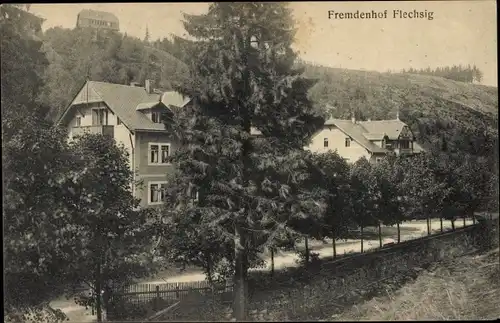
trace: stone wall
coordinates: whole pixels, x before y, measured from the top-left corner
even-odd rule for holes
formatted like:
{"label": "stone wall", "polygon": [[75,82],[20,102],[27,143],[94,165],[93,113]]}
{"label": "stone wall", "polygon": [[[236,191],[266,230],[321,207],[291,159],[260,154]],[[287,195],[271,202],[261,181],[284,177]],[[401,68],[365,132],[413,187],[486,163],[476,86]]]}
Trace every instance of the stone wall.
{"label": "stone wall", "polygon": [[[388,281],[397,285],[417,275],[419,271],[438,261],[463,255],[483,246],[481,237],[486,236],[488,228],[481,224],[477,224],[451,232],[429,236],[405,242],[386,248],[377,250],[322,264],[319,270],[310,274],[310,278],[300,281],[296,281],[286,286],[282,284],[267,282],[268,287],[261,291],[256,291],[249,303],[252,315],[251,320],[299,320],[303,319],[314,320],[315,315],[324,316],[326,311],[334,311],[336,306],[340,307],[354,304],[360,301],[360,297],[370,293],[384,285]],[[265,317],[260,314],[263,310],[273,317]]]}

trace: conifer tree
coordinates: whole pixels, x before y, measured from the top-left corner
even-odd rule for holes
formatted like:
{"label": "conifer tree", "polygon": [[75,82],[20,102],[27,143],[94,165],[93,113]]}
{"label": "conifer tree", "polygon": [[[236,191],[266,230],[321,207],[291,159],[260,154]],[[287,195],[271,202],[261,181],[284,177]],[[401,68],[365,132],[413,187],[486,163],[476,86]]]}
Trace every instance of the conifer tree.
{"label": "conifer tree", "polygon": [[[182,215],[189,215],[193,234],[213,234],[220,243],[220,257],[213,257],[219,265],[225,261],[234,273],[235,295],[234,311],[238,321],[246,318],[247,274],[249,267],[255,265],[255,255],[275,242],[285,240],[286,236],[294,234],[291,222],[298,218],[307,218],[311,215],[322,215],[325,205],[317,200],[314,190],[307,190],[305,183],[311,183],[311,160],[303,149],[310,137],[325,121],[314,112],[306,93],[314,83],[300,76],[302,71],[293,69],[295,55],[291,49],[294,33],[289,7],[282,3],[216,3],[209,6],[208,13],[201,15],[185,15],[184,27],[194,41],[182,40],[190,52],[191,77],[189,83],[178,86],[179,91],[192,99],[192,103],[179,111],[166,123],[179,138],[180,144],[172,159],[179,169],[166,195],[165,215],[171,228]],[[175,238],[165,235],[166,245]]]}

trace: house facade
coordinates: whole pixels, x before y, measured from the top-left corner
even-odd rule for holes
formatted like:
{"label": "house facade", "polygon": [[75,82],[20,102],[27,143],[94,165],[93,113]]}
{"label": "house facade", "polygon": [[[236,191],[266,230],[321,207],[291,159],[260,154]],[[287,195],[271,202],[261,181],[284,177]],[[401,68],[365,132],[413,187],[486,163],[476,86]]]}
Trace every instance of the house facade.
{"label": "house facade", "polygon": [[112,84],[103,82],[87,81],[60,117],[58,123],[67,127],[70,140],[82,133],[86,132],[103,134],[114,138],[118,145],[123,145],[128,153],[130,166],[134,172],[135,180],[138,184],[133,184],[133,192],[135,196],[141,199],[141,207],[152,206],[161,204],[162,196],[161,188],[167,183],[168,177],[174,170],[172,165],[168,163],[167,157],[171,155],[178,145],[175,139],[165,130],[165,126],[162,121],[162,113],[171,111],[174,107],[184,107],[189,101],[176,92],[168,92],[160,93],[152,89],[151,82],[147,79],[145,86]]}
{"label": "house facade", "polygon": [[417,143],[414,135],[406,124],[397,118],[393,120],[361,121],[357,121],[354,117],[350,120],[334,119],[330,119],[326,121],[324,127],[312,137],[310,145],[304,148],[313,152],[322,153],[330,151],[335,151],[349,163],[353,163],[364,157],[371,162],[378,162],[388,154],[403,155],[412,155],[422,152],[423,148]]}

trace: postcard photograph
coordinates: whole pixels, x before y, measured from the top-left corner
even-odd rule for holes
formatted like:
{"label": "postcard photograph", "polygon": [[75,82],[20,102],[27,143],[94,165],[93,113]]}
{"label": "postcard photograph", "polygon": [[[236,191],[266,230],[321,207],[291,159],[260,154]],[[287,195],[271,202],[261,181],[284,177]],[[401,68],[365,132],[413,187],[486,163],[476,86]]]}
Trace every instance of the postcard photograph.
{"label": "postcard photograph", "polygon": [[500,318],[500,295],[498,185],[498,79],[496,2],[491,0],[437,1],[358,1],[91,3],[5,3],[0,6],[4,277],[4,321],[12,323],[42,323],[234,321],[491,320]]}

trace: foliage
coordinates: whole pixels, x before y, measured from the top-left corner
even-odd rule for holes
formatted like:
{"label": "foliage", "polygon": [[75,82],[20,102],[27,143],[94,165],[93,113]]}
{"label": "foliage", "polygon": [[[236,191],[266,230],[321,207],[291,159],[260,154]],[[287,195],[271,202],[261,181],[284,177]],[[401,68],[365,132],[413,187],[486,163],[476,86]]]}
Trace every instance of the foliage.
{"label": "foliage", "polygon": [[373,166],[365,157],[355,162],[352,166],[350,174],[350,188],[349,192],[351,197],[350,202],[351,215],[357,225],[361,227],[361,228],[369,226],[378,225],[379,221],[377,210],[377,202],[380,194],[377,188],[377,182],[373,172]]}
{"label": "foliage", "polygon": [[66,218],[70,224],[61,229],[71,249],[60,250],[63,257],[70,260],[68,275],[74,283],[86,283],[92,290],[94,295],[100,295],[102,290],[109,292],[129,283],[135,279],[145,277],[155,270],[152,252],[152,242],[156,234],[155,229],[156,219],[152,210],[138,208],[139,200],[132,196],[133,173],[129,166],[127,153],[123,147],[118,147],[114,140],[102,135],[86,134],[77,138],[71,145],[73,168],[80,170],[80,176],[74,179],[66,200],[68,207]]}
{"label": "foliage", "polygon": [[[103,289],[116,288],[134,278],[143,277],[153,269],[148,258],[148,245],[154,232],[150,226],[153,222],[146,210],[134,210],[138,203],[132,196],[130,185],[132,176],[123,150],[115,146],[113,141],[96,135],[89,135],[68,146],[66,132],[58,128],[39,128],[31,122],[4,145],[4,171],[6,175],[4,200],[5,244],[6,309],[11,312],[33,308],[60,295],[70,287],[85,283],[92,287],[95,295]],[[95,273],[100,266],[100,275]]]}
{"label": "foliage", "polygon": [[353,219],[350,215],[350,168],[346,161],[336,152],[329,152],[314,155],[314,163],[320,172],[315,184],[326,192],[325,198],[326,208],[324,220],[322,221],[324,234],[322,235],[336,239],[343,239],[349,231],[347,230],[353,226]]}
{"label": "foliage", "polygon": [[404,170],[397,167],[395,158],[389,157],[374,165],[373,171],[376,182],[378,194],[377,205],[377,218],[385,225],[392,225],[403,222],[404,218],[402,193],[400,184],[403,180],[405,174]]}
{"label": "foliage", "polygon": [[52,129],[44,120],[45,109],[36,103],[35,99],[42,85],[40,76],[47,62],[40,50],[41,43],[33,39],[40,30],[41,19],[23,10],[21,6],[5,4],[0,8],[1,14],[0,21],[2,33],[1,87],[2,119],[2,168],[4,188],[3,203],[4,235],[5,313],[15,315],[25,314],[29,311],[40,313],[40,305],[57,295],[68,282],[63,276],[66,261],[57,254],[57,249],[66,247],[64,241],[56,241],[57,231],[63,221],[60,216],[66,206],[61,198],[67,186],[68,177],[72,176],[71,169],[67,167],[70,156],[65,132],[60,129]]}
{"label": "foliage", "polygon": [[66,316],[60,309],[54,310],[49,305],[44,305],[17,312],[15,311],[7,313],[4,313],[4,322],[9,323],[61,323],[66,321]]}
{"label": "foliage", "polygon": [[61,227],[67,224],[65,216],[65,203],[61,198],[65,193],[72,176],[76,176],[68,166],[70,158],[69,149],[66,143],[65,133],[58,129],[40,129],[35,120],[27,119],[28,124],[9,140],[4,142],[3,171],[5,175],[4,182],[4,206],[3,211],[5,231],[5,267],[6,295],[5,302],[6,308],[10,307],[20,309],[35,306],[61,292],[66,281],[63,276],[66,260],[58,254],[59,250],[67,248],[66,242],[58,232]]}
{"label": "foliage", "polygon": [[419,74],[436,76],[457,81],[469,83],[477,82],[480,83],[483,78],[483,72],[478,69],[476,65],[470,66],[470,64],[467,66],[457,65],[442,67],[438,67],[432,70],[430,67],[423,69],[415,69],[411,68],[407,70],[402,69],[402,73]]}
{"label": "foliage", "polygon": [[8,140],[24,122],[25,117],[31,115],[43,122],[47,110],[36,104],[36,99],[42,87],[42,76],[48,64],[44,54],[41,50],[42,43],[34,38],[41,28],[41,19],[23,10],[15,5],[6,4],[1,6],[0,10],[1,48],[1,69],[2,73],[1,84],[2,128],[2,140]]}
{"label": "foliage", "polygon": [[438,214],[442,212],[445,199],[449,193],[449,189],[444,182],[437,178],[433,170],[432,159],[430,154],[420,154],[409,158],[405,158],[400,161],[405,172],[405,175],[401,184],[401,190],[403,194],[403,200],[407,207],[406,209],[408,218],[415,219],[427,219],[433,214]]}

